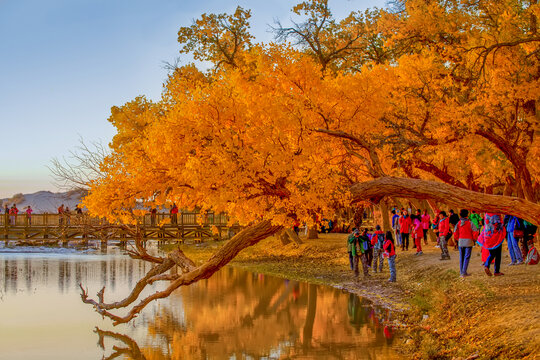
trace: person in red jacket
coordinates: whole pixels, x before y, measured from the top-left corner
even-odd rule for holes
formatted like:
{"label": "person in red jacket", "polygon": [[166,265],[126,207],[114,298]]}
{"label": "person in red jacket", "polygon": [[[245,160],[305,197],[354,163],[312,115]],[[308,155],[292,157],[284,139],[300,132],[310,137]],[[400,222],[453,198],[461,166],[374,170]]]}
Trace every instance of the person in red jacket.
{"label": "person in red jacket", "polygon": [[[487,249],[489,251],[489,255],[484,264],[485,273],[489,276],[495,275],[496,276],[500,276],[505,275],[500,271],[500,267],[502,255],[502,244],[506,236],[506,230],[501,221],[502,218],[500,214],[490,213],[485,213],[484,227],[478,238],[477,242],[483,249]],[[490,264],[494,261],[495,274],[492,274],[490,270]]]}
{"label": "person in red jacket", "polygon": [[395,261],[396,257],[394,241],[392,235],[391,231],[387,231],[386,234],[386,238],[383,246],[384,252],[385,250],[384,256],[388,258],[388,261],[390,273],[390,277],[389,282],[396,282],[396,272]]}
{"label": "person in red jacket", "polygon": [[454,238],[458,245],[460,256],[460,273],[461,279],[469,275],[467,272],[469,261],[471,256],[472,248],[478,236],[479,232],[475,224],[468,219],[469,211],[463,208],[459,213],[460,219],[454,228]]}
{"label": "person in red jacket", "polygon": [[415,255],[419,255],[423,254],[422,249],[423,227],[422,228],[421,216],[417,215],[414,220],[413,223],[413,232],[414,240],[416,247],[417,250]]}
{"label": "person in red jacket", "polygon": [[402,251],[404,250],[408,250],[409,244],[409,235],[412,223],[411,217],[409,216],[407,211],[405,209],[403,212],[403,216],[399,221],[401,235],[402,241]]}
{"label": "person in red jacket", "polygon": [[424,212],[422,216],[421,217],[422,226],[423,230],[423,234],[424,244],[426,245],[428,244],[428,240],[427,236],[429,228],[430,228],[431,220],[429,213],[428,215],[428,210],[424,210]]}
{"label": "person in red jacket", "polygon": [[176,204],[174,202],[173,205],[171,209],[170,210],[170,214],[171,224],[176,225],[177,225],[177,218],[179,210]]}
{"label": "person in red jacket", "polygon": [[447,236],[450,232],[449,219],[445,211],[441,211],[439,215],[439,221],[438,225],[439,235],[439,243],[441,251],[441,260],[450,260],[450,257],[447,245]]}
{"label": "person in red jacket", "polygon": [[16,225],[17,221],[17,215],[19,211],[16,205],[14,203],[9,212],[11,219],[11,223],[12,225]]}

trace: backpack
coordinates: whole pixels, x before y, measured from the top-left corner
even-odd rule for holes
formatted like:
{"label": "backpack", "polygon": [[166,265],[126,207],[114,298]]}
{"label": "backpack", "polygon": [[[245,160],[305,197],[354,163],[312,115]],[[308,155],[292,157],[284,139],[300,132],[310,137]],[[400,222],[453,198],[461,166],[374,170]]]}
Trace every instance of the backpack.
{"label": "backpack", "polygon": [[537,249],[534,247],[532,247],[529,251],[525,262],[529,265],[537,265],[540,259]]}
{"label": "backpack", "polygon": [[378,233],[380,234],[375,233],[372,238],[371,244],[373,245],[375,249],[383,249],[384,242],[385,240],[385,235],[382,233]]}

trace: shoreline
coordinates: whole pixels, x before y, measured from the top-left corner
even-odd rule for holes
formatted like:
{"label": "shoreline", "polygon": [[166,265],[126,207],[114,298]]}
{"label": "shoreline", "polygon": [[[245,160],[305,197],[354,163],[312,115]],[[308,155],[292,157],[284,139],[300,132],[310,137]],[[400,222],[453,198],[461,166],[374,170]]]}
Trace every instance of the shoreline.
{"label": "shoreline", "polygon": [[[480,253],[478,246],[474,248],[469,268],[472,275],[464,280],[459,278],[459,256],[457,251],[450,250],[451,261],[440,261],[440,251],[431,243],[425,245],[421,256],[414,255],[415,249],[397,252],[397,283],[388,283],[389,272],[386,258],[382,273],[371,274],[369,278],[356,281],[349,267],[346,246],[346,234],[319,234],[319,239],[305,240],[303,245],[289,244],[284,246],[277,238],[269,238],[241,252],[229,265],[252,271],[294,280],[330,286],[354,293],[394,312],[394,327],[404,327],[402,354],[410,358],[441,359],[474,359],[515,358],[534,359],[540,351],[540,327],[535,320],[540,292],[540,266],[507,266],[509,259],[507,251],[503,253],[502,271],[507,275],[498,278],[486,276],[480,263]],[[223,243],[208,242],[202,245],[181,245],[182,250],[197,264],[205,260]]]}

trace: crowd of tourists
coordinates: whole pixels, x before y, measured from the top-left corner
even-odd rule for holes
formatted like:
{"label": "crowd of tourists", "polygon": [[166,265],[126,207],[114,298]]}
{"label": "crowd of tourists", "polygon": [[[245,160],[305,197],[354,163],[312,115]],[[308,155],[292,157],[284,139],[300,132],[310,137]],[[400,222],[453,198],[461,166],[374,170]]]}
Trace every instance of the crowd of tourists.
{"label": "crowd of tourists", "polygon": [[[350,268],[358,278],[361,267],[364,277],[370,276],[370,271],[383,272],[384,257],[387,259],[390,275],[389,282],[396,282],[396,248],[406,251],[416,248],[415,256],[423,256],[422,247],[428,245],[428,237],[430,230],[434,233],[437,243],[435,247],[441,250],[441,261],[451,260],[449,247],[459,251],[460,276],[464,278],[470,275],[468,269],[473,247],[476,245],[480,246],[482,263],[485,273],[489,276],[502,276],[501,267],[503,245],[506,240],[511,261],[510,266],[525,264],[533,265],[539,262],[539,255],[534,245],[534,239],[537,229],[535,225],[514,216],[491,213],[480,214],[463,208],[457,215],[453,210],[445,211],[437,211],[436,216],[432,219],[427,210],[418,210],[412,215],[410,210],[393,208],[391,222],[392,231],[382,231],[380,224],[370,231],[366,228],[361,230],[355,228],[348,237],[348,248]],[[491,272],[491,265],[494,265],[494,273]]]}

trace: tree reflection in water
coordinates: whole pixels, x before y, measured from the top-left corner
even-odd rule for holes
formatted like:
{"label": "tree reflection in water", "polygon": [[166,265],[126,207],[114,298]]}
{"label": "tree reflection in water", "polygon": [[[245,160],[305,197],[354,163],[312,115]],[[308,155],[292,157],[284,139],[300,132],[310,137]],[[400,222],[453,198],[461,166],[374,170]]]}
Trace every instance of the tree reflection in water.
{"label": "tree reflection in water", "polygon": [[127,348],[114,349],[123,351],[134,359],[172,359],[199,358],[203,359],[294,358],[312,359],[326,357],[349,359],[387,359],[396,357],[391,347],[393,335],[383,326],[383,321],[388,320],[389,312],[373,307],[368,301],[353,294],[344,293],[336,289],[310,284],[300,283],[243,271],[228,267],[209,279],[177,291],[166,302],[162,302],[154,315],[143,317],[149,334],[140,349],[130,337],[120,338],[117,333],[101,332],[123,342]]}
{"label": "tree reflection in water", "polygon": [[127,335],[105,330],[101,330],[97,326],[94,331],[94,332],[98,334],[98,345],[105,351],[104,337],[110,337],[126,345],[126,347],[121,347],[114,345],[112,354],[106,357],[104,355],[103,360],[108,360],[117,358],[120,356],[127,356],[134,360],[147,360],[145,356],[142,353],[136,341],[131,338]]}

